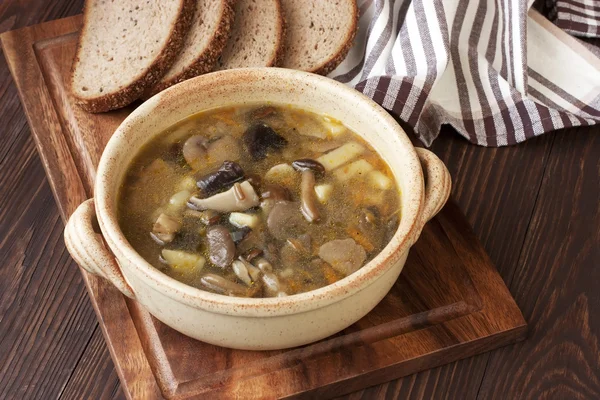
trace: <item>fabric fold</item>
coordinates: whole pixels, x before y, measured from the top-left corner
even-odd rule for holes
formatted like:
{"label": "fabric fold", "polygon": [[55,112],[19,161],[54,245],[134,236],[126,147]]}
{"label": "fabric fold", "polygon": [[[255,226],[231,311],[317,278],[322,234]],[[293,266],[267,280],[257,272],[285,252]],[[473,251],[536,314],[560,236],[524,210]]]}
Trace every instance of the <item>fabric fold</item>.
{"label": "fabric fold", "polygon": [[347,58],[328,76],[354,87],[412,126],[424,144],[430,145],[437,136],[442,124],[450,124],[469,141],[484,146],[502,146],[515,144],[549,131],[566,127],[600,123],[600,60],[579,42],[555,26],[534,10],[528,10],[530,5],[527,1],[514,2],[510,0],[364,0],[358,2],[361,13],[357,39]]}

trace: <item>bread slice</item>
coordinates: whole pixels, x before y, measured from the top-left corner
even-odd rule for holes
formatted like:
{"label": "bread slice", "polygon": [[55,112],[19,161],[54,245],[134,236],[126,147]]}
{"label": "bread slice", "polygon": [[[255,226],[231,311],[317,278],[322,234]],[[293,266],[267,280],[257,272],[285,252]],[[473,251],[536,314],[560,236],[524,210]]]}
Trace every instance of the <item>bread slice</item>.
{"label": "bread slice", "polygon": [[190,78],[212,71],[229,38],[234,19],[234,11],[231,0],[197,0],[196,12],[189,33],[182,50],[175,62],[156,86],[143,95],[146,97],[159,92],[170,86]]}
{"label": "bread slice", "polygon": [[235,6],[235,20],[231,36],[218,62],[217,69],[225,69],[249,67],[269,67],[279,65],[283,54],[285,22],[279,0],[238,0]]}
{"label": "bread slice", "polygon": [[358,27],[358,12],[356,0],[338,0],[334,1],[312,0],[280,0],[287,24],[284,55],[282,67],[302,70],[319,74],[326,75],[334,69],[343,61],[351,47]]}
{"label": "bread slice", "polygon": [[122,107],[129,104],[141,96],[145,89],[155,84],[172,64],[180,51],[194,15],[196,0],[178,0],[160,1],[134,0],[123,1],[105,0],[87,0],[84,9],[84,23],[79,39],[71,75],[71,91],[80,106],[90,112],[102,112]]}

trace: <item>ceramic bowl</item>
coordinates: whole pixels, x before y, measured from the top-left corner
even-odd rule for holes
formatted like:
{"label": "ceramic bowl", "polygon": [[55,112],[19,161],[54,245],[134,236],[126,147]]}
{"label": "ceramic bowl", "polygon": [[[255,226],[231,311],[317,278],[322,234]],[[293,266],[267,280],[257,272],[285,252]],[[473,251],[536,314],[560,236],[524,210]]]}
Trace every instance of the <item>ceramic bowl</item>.
{"label": "ceramic bowl", "polygon": [[[387,112],[374,102],[353,89],[327,78],[293,70],[273,68],[256,68],[216,72],[183,82],[153,97],[138,107],[118,128],[106,146],[99,164],[94,189],[94,198],[82,203],[71,217],[65,229],[65,239],[68,250],[81,267],[110,281],[124,294],[138,301],[156,318],[184,334],[202,341],[231,348],[259,350],[288,348],[314,342],[344,329],[368,313],[386,294],[397,279],[405,263],[409,249],[417,239],[425,223],[437,213],[447,200],[451,186],[449,173],[441,161],[431,152],[413,147],[405,132]],[[266,103],[290,105],[336,118],[368,141],[389,165],[401,192],[401,222],[392,240],[373,260],[351,275],[331,285],[312,291],[286,297],[258,299],[229,297],[204,291],[184,284],[155,269],[134,250],[121,232],[117,219],[117,196],[128,166],[141,147],[169,127],[192,114],[222,106]],[[96,220],[101,232],[99,236],[94,230]]]}

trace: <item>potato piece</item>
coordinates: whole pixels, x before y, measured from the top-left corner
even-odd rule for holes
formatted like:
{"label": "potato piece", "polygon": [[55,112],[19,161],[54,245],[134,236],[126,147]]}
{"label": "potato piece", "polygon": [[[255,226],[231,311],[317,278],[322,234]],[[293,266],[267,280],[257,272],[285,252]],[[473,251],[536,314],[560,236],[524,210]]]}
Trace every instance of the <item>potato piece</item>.
{"label": "potato piece", "polygon": [[336,137],[346,132],[347,128],[340,122],[328,116],[324,116],[323,119],[322,123],[324,127],[330,136]]}
{"label": "potato piece", "polygon": [[374,171],[369,172],[369,182],[375,187],[383,190],[387,190],[391,188],[393,183],[392,180],[380,171],[376,170],[372,170]]}
{"label": "potato piece", "polygon": [[181,191],[186,190],[191,192],[197,188],[196,184],[196,180],[191,176],[185,176],[177,185],[175,190]]}
{"label": "potato piece", "polygon": [[186,252],[178,250],[173,250],[163,249],[161,253],[164,260],[172,267],[184,273],[198,272],[204,267],[206,260],[202,255],[191,253]]}
{"label": "potato piece", "polygon": [[181,191],[176,193],[169,199],[169,204],[167,208],[170,211],[177,214],[183,210],[186,206],[188,200],[191,196],[190,192],[186,190]]}
{"label": "potato piece", "polygon": [[329,184],[321,184],[315,186],[315,192],[318,200],[323,204],[325,204],[329,199],[330,198],[333,191],[333,185]]}
{"label": "potato piece", "polygon": [[317,161],[321,163],[325,168],[326,171],[330,171],[346,163],[351,161],[366,150],[364,147],[358,143],[354,142],[349,142],[336,149],[317,158]]}
{"label": "potato piece", "polygon": [[232,212],[229,218],[229,222],[233,225],[239,228],[248,227],[253,229],[257,227],[259,223],[258,215],[254,214],[250,214],[238,212]]}
{"label": "potato piece", "polygon": [[299,176],[291,165],[286,163],[282,163],[274,166],[265,174],[265,181],[272,183],[278,183],[288,187],[295,187],[298,181]]}
{"label": "potato piece", "polygon": [[341,167],[337,169],[333,172],[334,176],[339,180],[343,182],[348,180],[358,175],[367,176],[367,174],[373,171],[373,166],[365,160],[361,159]]}

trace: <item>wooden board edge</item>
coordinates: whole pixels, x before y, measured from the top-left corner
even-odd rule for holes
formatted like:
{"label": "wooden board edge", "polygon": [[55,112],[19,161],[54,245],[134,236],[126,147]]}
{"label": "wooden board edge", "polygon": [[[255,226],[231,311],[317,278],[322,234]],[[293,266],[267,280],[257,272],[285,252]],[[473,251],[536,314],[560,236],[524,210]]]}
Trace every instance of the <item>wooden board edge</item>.
{"label": "wooden board edge", "polygon": [[[88,194],[83,185],[75,165],[69,148],[66,143],[54,104],[47,89],[33,49],[33,44],[37,35],[36,31],[40,29],[51,31],[61,25],[63,20],[57,20],[34,26],[6,32],[0,34],[0,41],[9,70],[17,87],[18,95],[39,154],[62,218],[65,222],[76,207],[75,202],[79,203],[87,198]],[[76,183],[76,187],[71,187],[68,191],[63,187],[58,186],[57,182],[63,179],[62,173],[57,166],[63,161],[74,173],[71,180]],[[32,71],[32,76],[24,76],[16,71],[23,65],[28,66]],[[36,96],[26,96],[26,85],[30,85],[39,90]],[[47,148],[51,148],[50,143],[58,146],[52,151],[43,151]],[[74,21],[75,17],[65,19],[65,24]],[[23,60],[22,64],[17,62],[19,58]],[[59,197],[68,201],[58,201]]]}
{"label": "wooden board edge", "polygon": [[[440,222],[458,257],[462,259],[471,279],[475,278],[473,285],[478,292],[481,308],[473,317],[478,314],[485,320],[493,321],[498,314],[499,308],[508,323],[500,328],[509,329],[522,326],[527,327],[527,322],[503,279],[499,273],[490,257],[466,220],[448,220],[444,217]],[[452,239],[458,235],[452,235],[451,230],[460,231],[469,245],[468,253]],[[450,201],[444,206],[454,208],[462,214],[454,202]],[[470,260],[475,256],[480,260],[476,268]],[[482,272],[480,265],[486,266]],[[447,213],[448,216],[456,214]]]}
{"label": "wooden board edge", "polygon": [[[38,40],[49,38],[64,33],[64,25],[80,24],[81,15],[1,33],[0,41],[9,69],[17,87],[20,100],[52,191],[64,224],[78,204],[87,199],[91,193],[86,190],[75,164],[71,150],[67,143],[52,99],[44,83],[44,79],[32,45]],[[163,398],[143,349],[125,301],[125,297],[107,282],[88,273],[80,268],[90,299],[98,320],[104,322],[100,326],[123,387],[124,393],[129,400],[139,398],[138,394],[143,394],[147,398]],[[63,167],[58,169],[57,165],[67,165],[67,170],[75,172],[68,180],[70,187],[61,187],[56,183],[65,180]],[[128,319],[111,330],[108,323],[116,315],[125,315]],[[127,332],[127,349],[123,347],[126,343],[115,343],[113,337],[123,337],[123,332]],[[32,75],[24,76],[16,70],[22,65],[27,65]],[[132,359],[137,363],[135,370],[127,372],[127,368]],[[29,91],[25,85],[36,88],[38,92],[28,96]],[[105,295],[107,301],[99,301],[99,294]],[[19,64],[17,57],[24,61]],[[148,386],[140,387],[141,382]],[[136,382],[131,382],[132,378],[136,378]]]}
{"label": "wooden board edge", "polygon": [[419,358],[407,360],[399,364],[392,364],[378,370],[366,373],[359,378],[371,381],[368,385],[356,384],[356,378],[337,381],[305,392],[291,394],[282,399],[299,399],[332,398],[344,395],[373,386],[381,384],[417,373],[471,357],[524,340],[527,332],[527,326],[518,326],[511,329],[485,337],[479,338],[475,341],[462,343],[455,346],[448,347]]}

